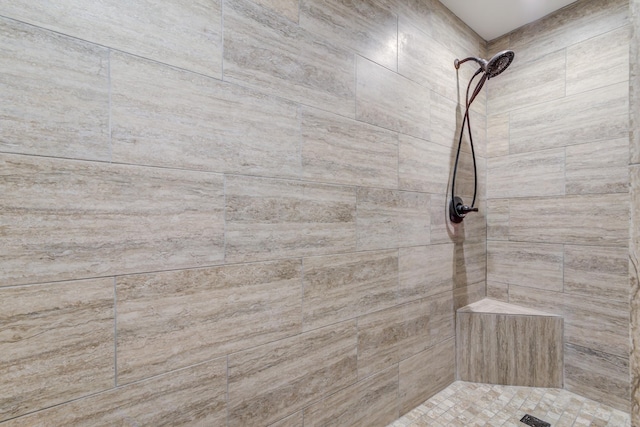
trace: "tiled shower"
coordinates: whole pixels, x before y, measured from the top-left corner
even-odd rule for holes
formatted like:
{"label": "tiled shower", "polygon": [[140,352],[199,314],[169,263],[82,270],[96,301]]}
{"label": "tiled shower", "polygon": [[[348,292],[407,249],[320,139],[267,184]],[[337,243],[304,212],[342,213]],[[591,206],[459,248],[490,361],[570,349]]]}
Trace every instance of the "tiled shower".
{"label": "tiled shower", "polygon": [[[0,5],[0,427],[32,425],[375,426],[390,423],[456,380],[454,310],[486,296],[564,316],[564,388],[632,413],[639,427],[637,355],[632,351],[637,312],[640,160],[638,70],[639,0],[583,0],[487,44],[436,0],[183,0],[128,2],[122,0],[37,2],[14,0]],[[480,210],[455,228],[446,221],[446,198],[466,85],[474,67],[453,69],[454,58],[488,56],[507,47],[516,51],[516,62],[481,94],[471,110],[480,180]],[[473,194],[471,153],[464,151],[456,188],[466,198]]]}

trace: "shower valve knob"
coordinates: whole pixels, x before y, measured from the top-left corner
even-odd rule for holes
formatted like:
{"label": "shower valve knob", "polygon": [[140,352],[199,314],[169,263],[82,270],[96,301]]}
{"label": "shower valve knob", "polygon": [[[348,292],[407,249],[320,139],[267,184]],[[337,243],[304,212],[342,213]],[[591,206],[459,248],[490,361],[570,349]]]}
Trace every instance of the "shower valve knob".
{"label": "shower valve knob", "polygon": [[464,205],[460,204],[456,206],[456,211],[457,209],[458,213],[465,214],[471,212],[478,212],[478,208],[476,207],[469,207],[468,205]]}
{"label": "shower valve knob", "polygon": [[451,222],[456,223],[461,223],[465,217],[467,213],[472,212],[478,212],[478,208],[465,205],[460,197],[456,196],[450,201],[449,208],[449,215]]}

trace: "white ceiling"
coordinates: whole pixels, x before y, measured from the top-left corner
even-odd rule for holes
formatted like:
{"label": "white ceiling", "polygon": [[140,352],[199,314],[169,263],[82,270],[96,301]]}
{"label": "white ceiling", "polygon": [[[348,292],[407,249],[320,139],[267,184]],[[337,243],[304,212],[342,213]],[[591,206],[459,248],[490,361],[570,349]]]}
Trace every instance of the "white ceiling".
{"label": "white ceiling", "polygon": [[492,40],[528,23],[532,22],[561,8],[577,0],[440,0],[444,5],[487,41]]}

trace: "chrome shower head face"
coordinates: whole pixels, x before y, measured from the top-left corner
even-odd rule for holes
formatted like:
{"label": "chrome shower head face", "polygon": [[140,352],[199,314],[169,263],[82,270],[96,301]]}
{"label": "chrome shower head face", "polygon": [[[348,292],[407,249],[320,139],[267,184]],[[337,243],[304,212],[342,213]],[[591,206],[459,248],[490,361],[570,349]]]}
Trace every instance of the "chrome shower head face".
{"label": "chrome shower head face", "polygon": [[491,58],[487,63],[484,69],[489,79],[498,75],[505,71],[508,66],[510,65],[513,60],[515,55],[513,51],[509,50],[505,50],[498,53]]}

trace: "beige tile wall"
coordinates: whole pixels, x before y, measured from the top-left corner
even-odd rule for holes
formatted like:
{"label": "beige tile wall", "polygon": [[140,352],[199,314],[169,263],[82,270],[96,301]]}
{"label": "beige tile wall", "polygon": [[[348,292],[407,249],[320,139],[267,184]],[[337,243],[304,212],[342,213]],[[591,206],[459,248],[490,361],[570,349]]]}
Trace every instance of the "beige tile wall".
{"label": "beige tile wall", "polygon": [[[453,68],[455,57],[485,56],[485,43],[437,1],[391,0],[197,0],[80,2],[68,0],[45,5],[18,0],[0,3],[0,237],[0,425],[192,425],[215,426],[385,425],[454,381],[454,308],[484,297],[486,276],[484,175],[486,94],[482,92],[472,109],[481,180],[479,204],[482,211],[457,228],[446,221],[446,197],[461,110],[458,101],[474,67]],[[464,147],[458,189],[466,197],[473,195],[470,150]],[[576,152],[576,173],[597,167],[581,160]],[[576,268],[576,284],[586,273]]]}
{"label": "beige tile wall", "polygon": [[637,217],[637,208],[629,201],[629,43],[631,31],[628,0],[596,1],[579,1],[535,23],[530,24],[490,43],[489,51],[508,46],[516,51],[515,64],[498,80],[488,89],[487,202],[487,266],[488,294],[496,298],[562,315],[565,327],[565,388],[624,410],[630,410],[628,264],[626,255],[629,247],[629,217]]}
{"label": "beige tile wall", "polygon": [[640,0],[630,0],[631,27],[630,60],[630,126],[630,165],[629,172],[631,187],[631,211],[629,261],[629,270],[631,294],[631,341],[632,351],[630,363],[631,373],[631,409],[633,425],[640,425],[640,272],[640,136],[640,8]]}

